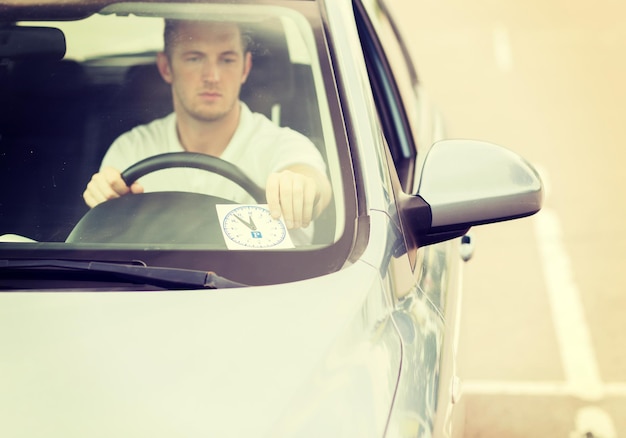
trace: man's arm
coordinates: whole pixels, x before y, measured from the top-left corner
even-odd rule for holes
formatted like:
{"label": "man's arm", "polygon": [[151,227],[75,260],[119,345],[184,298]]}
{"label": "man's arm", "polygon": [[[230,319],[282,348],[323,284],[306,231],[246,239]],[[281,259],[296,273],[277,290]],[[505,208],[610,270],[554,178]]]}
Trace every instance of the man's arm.
{"label": "man's arm", "polygon": [[332,196],[331,186],[325,174],[310,166],[299,164],[288,167],[282,171],[270,174],[266,186],[266,195],[270,212],[274,218],[278,218],[282,215],[288,228],[306,228],[328,205]]}
{"label": "man's arm", "polygon": [[84,192],[83,197],[87,205],[92,208],[101,203],[130,193],[136,194],[143,193],[144,190],[142,186],[136,182],[132,184],[129,188],[121,177],[121,172],[113,167],[103,167],[100,172],[93,175]]}

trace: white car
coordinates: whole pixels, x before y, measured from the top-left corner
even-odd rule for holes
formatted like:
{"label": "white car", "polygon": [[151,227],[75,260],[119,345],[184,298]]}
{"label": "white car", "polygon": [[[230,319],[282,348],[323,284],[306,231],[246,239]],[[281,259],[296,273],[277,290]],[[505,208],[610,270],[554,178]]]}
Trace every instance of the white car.
{"label": "white car", "polygon": [[[388,5],[384,0],[196,0],[180,1],[48,0],[36,2],[0,1],[0,437],[34,437],[445,437],[461,434],[458,407],[461,390],[455,367],[462,260],[471,257],[470,227],[532,215],[541,208],[542,184],[534,168],[510,149],[476,140],[446,139],[441,119],[428,102]],[[128,183],[171,167],[192,168],[191,172],[213,172],[232,180],[250,194],[251,202],[243,203],[205,193],[166,191],[123,196],[88,209],[81,196],[112,140],[127,130],[172,112],[172,93],[155,68],[155,56],[162,48],[163,18],[235,22],[251,33],[253,67],[240,98],[253,110],[310,138],[324,159],[333,200],[302,237],[269,215],[263,188],[233,164],[211,156],[184,153],[154,156],[125,170]]]}

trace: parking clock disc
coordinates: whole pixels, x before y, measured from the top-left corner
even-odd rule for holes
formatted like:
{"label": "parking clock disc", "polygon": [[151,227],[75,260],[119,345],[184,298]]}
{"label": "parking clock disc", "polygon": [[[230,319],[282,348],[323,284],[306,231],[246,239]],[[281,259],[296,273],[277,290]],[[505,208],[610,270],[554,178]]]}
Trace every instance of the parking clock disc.
{"label": "parking clock disc", "polygon": [[247,248],[269,248],[278,246],[286,240],[287,236],[287,229],[282,221],[272,218],[268,209],[262,206],[256,205],[237,206],[225,214],[223,221],[223,230],[227,238],[237,244]]}

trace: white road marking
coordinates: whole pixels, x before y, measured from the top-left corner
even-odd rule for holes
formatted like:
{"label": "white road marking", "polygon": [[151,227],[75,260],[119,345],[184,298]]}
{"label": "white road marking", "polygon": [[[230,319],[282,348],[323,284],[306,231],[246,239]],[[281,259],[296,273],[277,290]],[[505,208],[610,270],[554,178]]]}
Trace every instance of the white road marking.
{"label": "white road marking", "polygon": [[[540,212],[533,218],[556,335],[565,376],[565,381],[488,381],[476,380],[463,382],[463,394],[529,396],[572,396],[587,400],[596,401],[604,397],[626,397],[626,382],[602,382],[579,291],[575,282],[570,260],[563,241],[560,221],[556,212],[544,206]],[[617,438],[616,430],[609,414],[598,406],[587,406],[578,410],[574,422],[574,430],[569,434],[569,438],[592,436],[602,438]],[[551,187],[547,171],[536,165],[544,184],[544,193],[546,201],[550,194]]]}
{"label": "white road marking", "polygon": [[544,272],[549,301],[566,380],[571,385],[578,388],[582,398],[589,398],[596,399],[602,397],[602,384],[599,372],[595,353],[578,289],[573,277],[570,260],[563,244],[560,221],[555,212],[549,209],[543,209],[535,218],[535,225]]}
{"label": "white road marking", "polygon": [[493,30],[493,48],[495,61],[498,68],[503,72],[510,72],[513,68],[513,59],[511,46],[508,29],[502,25],[496,25]]}
{"label": "white road marking", "polygon": [[[488,395],[532,396],[572,396],[577,397],[579,393],[579,388],[564,381],[498,381],[476,380],[463,381],[463,394]],[[613,397],[626,397],[626,382],[607,382],[602,385],[603,395]]]}
{"label": "white road marking", "polygon": [[[603,395],[603,387],[594,350],[579,291],[574,279],[570,260],[563,241],[561,225],[558,215],[551,208],[544,207],[534,218],[535,229],[551,311],[566,381],[569,386],[577,389],[579,397],[586,399],[600,399]],[[550,183],[546,170],[541,170],[541,176],[546,188],[546,201],[550,192]]]}
{"label": "white road marking", "polygon": [[575,420],[575,430],[569,434],[570,438],[578,438],[590,436],[600,438],[617,438],[616,430],[609,415],[599,407],[589,406],[578,410]]}

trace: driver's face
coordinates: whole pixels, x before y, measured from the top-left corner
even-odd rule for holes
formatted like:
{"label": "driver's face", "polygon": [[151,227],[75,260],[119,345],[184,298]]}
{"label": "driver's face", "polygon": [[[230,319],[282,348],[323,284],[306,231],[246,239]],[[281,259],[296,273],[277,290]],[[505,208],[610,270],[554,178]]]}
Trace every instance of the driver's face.
{"label": "driver's face", "polygon": [[240,88],[245,81],[251,67],[250,53],[244,53],[239,28],[231,23],[183,22],[177,26],[177,35],[168,55],[160,54],[158,60],[159,67],[164,80],[172,85],[174,107],[177,112],[183,112],[197,120],[208,121],[219,120],[234,111],[239,98]]}

